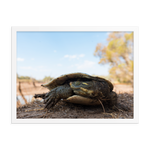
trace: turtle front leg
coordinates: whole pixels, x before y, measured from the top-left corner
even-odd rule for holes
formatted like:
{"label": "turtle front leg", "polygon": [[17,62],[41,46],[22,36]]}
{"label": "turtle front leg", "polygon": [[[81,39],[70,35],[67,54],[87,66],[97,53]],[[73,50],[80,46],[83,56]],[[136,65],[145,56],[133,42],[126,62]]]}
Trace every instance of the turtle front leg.
{"label": "turtle front leg", "polygon": [[50,109],[50,108],[55,106],[57,102],[61,100],[62,99],[66,99],[74,94],[73,93],[73,92],[69,85],[61,85],[63,86],[59,86],[53,89],[48,93],[47,94],[44,100],[45,105],[46,103],[45,108]]}

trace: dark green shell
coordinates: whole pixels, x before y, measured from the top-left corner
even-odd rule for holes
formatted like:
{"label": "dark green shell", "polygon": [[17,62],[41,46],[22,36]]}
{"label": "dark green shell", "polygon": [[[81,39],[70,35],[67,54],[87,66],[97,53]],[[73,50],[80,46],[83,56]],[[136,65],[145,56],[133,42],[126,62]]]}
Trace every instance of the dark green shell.
{"label": "dark green shell", "polygon": [[92,80],[91,81],[93,80],[103,82],[101,81],[106,82],[109,84],[110,90],[111,92],[113,89],[113,84],[109,81],[103,78],[94,76],[91,76],[87,74],[83,73],[72,73],[70,74],[66,74],[56,78],[51,81],[47,83],[42,85],[44,87],[48,88],[50,90],[54,89],[56,87],[67,83],[68,82],[79,80],[90,80],[88,81]]}

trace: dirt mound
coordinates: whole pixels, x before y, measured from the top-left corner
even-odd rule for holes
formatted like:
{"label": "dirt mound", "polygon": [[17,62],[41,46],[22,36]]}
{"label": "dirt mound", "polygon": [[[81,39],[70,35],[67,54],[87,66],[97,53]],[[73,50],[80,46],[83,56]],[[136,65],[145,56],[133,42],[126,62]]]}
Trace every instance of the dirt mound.
{"label": "dirt mound", "polygon": [[104,104],[105,110],[106,112],[104,113],[102,108],[100,104],[100,106],[87,106],[74,104],[61,101],[57,103],[55,107],[47,111],[43,109],[44,107],[44,105],[42,101],[37,99],[34,101],[28,104],[21,107],[17,108],[17,118],[23,119],[34,118],[50,118],[61,119],[65,118],[72,119],[78,118],[80,119],[87,118],[85,119],[99,118],[103,119],[101,118],[109,119],[107,118],[120,119],[132,119],[133,117],[133,93],[121,93],[119,94],[118,95],[118,104],[116,108],[112,109],[111,109],[106,105],[108,104]]}

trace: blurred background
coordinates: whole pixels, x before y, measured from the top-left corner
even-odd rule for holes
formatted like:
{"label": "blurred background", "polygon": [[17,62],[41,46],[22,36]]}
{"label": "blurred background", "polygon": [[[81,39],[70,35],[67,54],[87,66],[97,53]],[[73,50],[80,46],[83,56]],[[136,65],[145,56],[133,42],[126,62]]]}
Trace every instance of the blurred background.
{"label": "blurred background", "polygon": [[40,86],[40,85],[53,79],[61,75],[69,73],[79,72],[86,73],[90,75],[103,77],[111,81],[115,86],[115,92],[133,92],[133,32],[17,32],[17,101],[18,105],[21,103],[26,103],[33,100],[32,95],[47,92],[48,90]]}

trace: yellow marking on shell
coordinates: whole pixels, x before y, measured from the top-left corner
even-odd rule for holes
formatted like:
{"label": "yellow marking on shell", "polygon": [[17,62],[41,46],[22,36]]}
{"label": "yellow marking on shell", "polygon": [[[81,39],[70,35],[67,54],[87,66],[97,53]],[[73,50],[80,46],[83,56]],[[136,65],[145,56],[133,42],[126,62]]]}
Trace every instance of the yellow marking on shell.
{"label": "yellow marking on shell", "polygon": [[80,89],[85,92],[89,93],[90,95],[94,92],[91,90],[89,90],[81,87]]}
{"label": "yellow marking on shell", "polygon": [[82,84],[89,85],[87,83],[83,82]]}

